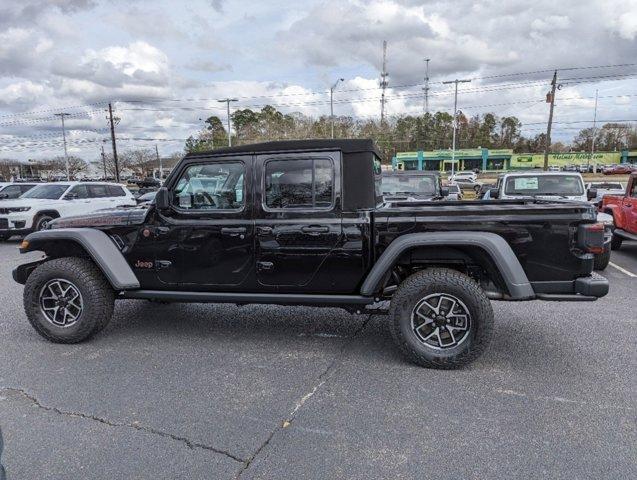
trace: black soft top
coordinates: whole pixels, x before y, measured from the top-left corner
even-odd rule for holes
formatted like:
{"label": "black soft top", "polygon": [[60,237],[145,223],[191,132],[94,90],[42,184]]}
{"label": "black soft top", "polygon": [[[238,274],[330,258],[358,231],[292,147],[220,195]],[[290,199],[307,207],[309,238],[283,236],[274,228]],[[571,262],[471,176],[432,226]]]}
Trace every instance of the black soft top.
{"label": "black soft top", "polygon": [[366,152],[373,152],[380,158],[382,158],[371,139],[315,139],[313,140],[299,140],[275,141],[220,148],[208,151],[187,154],[186,158],[205,156],[229,154],[271,153],[297,151],[339,150],[346,154]]}
{"label": "black soft top", "polygon": [[264,153],[282,153],[328,151],[341,151],[343,159],[342,177],[343,195],[343,210],[348,211],[354,211],[360,209],[370,209],[382,202],[382,197],[377,196],[375,185],[375,178],[373,160],[373,154],[382,160],[382,156],[371,139],[317,139],[313,140],[300,140],[276,141],[220,148],[204,152],[191,153],[186,155],[184,160],[225,155],[246,155]]}

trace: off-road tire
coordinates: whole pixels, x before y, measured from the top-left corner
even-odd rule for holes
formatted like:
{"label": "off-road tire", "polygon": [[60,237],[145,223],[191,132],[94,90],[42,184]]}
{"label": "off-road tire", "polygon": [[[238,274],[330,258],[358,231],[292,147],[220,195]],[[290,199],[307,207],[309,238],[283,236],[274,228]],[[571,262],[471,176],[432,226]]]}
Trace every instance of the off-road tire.
{"label": "off-road tire", "polygon": [[[115,294],[111,286],[100,271],[91,260],[77,257],[65,257],[47,261],[36,268],[27,279],[24,290],[23,298],[26,315],[33,328],[42,336],[48,340],[57,343],[78,343],[88,339],[107,326],[112,316],[114,305]],[[46,318],[40,306],[40,294],[46,283],[53,279],[62,279],[70,282],[81,292],[83,308],[80,315],[73,325],[63,327],[55,325]]]}
{"label": "off-road tire", "polygon": [[33,227],[34,231],[39,231],[44,229],[46,224],[47,224],[53,220],[55,220],[53,216],[46,214],[42,214],[44,215],[39,215],[35,220],[33,224]]}
{"label": "off-road tire", "polygon": [[601,254],[594,254],[594,270],[599,271],[605,270],[610,261],[611,253],[611,248]]}
{"label": "off-road tire", "polygon": [[621,247],[623,240],[623,238],[617,235],[613,234],[612,238],[611,239],[611,250],[619,250]]}
{"label": "off-road tire", "polygon": [[[455,369],[469,364],[481,355],[487,348],[491,340],[493,329],[493,311],[489,300],[478,284],[471,278],[457,271],[443,268],[432,268],[415,273],[402,282],[391,300],[389,316],[391,333],[399,348],[409,360],[423,367],[441,369]],[[445,350],[436,351],[424,345],[412,329],[412,312],[419,301],[430,294],[449,294],[461,300],[467,308],[470,315],[470,326],[466,339],[460,344]]]}

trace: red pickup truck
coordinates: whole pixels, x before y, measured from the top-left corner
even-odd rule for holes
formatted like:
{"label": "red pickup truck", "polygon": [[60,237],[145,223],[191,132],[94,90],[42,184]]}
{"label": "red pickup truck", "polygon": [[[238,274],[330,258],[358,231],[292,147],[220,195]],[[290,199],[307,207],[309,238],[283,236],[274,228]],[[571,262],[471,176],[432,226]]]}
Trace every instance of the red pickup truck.
{"label": "red pickup truck", "polygon": [[624,240],[637,240],[637,173],[631,174],[626,188],[626,192],[622,195],[604,195],[600,210],[613,216],[614,224],[615,227],[611,244],[611,248],[615,250],[619,249]]}

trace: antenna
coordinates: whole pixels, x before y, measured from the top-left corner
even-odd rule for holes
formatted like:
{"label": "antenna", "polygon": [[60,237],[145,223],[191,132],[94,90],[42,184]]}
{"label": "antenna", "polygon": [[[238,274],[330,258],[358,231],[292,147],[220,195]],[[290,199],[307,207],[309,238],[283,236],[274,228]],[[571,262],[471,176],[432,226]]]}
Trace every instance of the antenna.
{"label": "antenna", "polygon": [[386,88],[388,85],[388,74],[386,70],[386,58],[387,42],[385,39],[383,42],[383,53],[382,70],[380,76],[380,86],[382,90],[381,99],[381,119],[380,117],[381,124],[383,124],[385,115],[385,102],[386,104],[385,93]]}

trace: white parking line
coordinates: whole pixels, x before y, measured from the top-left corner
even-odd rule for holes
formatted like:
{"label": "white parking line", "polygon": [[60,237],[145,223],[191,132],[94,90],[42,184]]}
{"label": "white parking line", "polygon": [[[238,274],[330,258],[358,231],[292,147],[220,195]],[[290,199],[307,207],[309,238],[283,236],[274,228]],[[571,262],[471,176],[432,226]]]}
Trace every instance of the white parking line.
{"label": "white parking line", "polygon": [[622,272],[630,277],[637,277],[637,275],[612,262],[609,262],[609,265]]}

